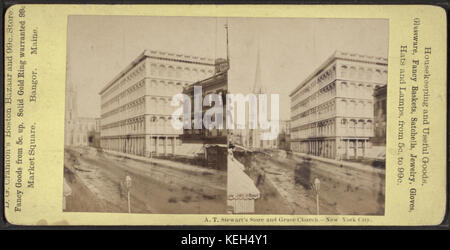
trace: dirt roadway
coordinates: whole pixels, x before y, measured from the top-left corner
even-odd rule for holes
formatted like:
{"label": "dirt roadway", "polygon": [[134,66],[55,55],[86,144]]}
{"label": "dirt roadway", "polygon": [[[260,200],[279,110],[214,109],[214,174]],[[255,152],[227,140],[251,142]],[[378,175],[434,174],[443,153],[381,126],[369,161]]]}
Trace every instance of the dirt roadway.
{"label": "dirt roadway", "polygon": [[264,170],[266,180],[258,185],[262,197],[255,204],[256,213],[287,214],[316,214],[316,197],[311,185],[316,177],[321,181],[320,188],[320,214],[370,215],[380,215],[384,214],[385,175],[342,167],[316,161],[308,162],[297,156],[288,157],[276,154],[270,158],[258,155],[248,173],[257,183],[258,175]]}
{"label": "dirt roadway", "polygon": [[113,212],[128,212],[127,194],[124,181],[127,174],[132,178],[131,197],[131,208],[133,213],[164,213],[168,214],[177,213],[191,214],[226,213],[226,172],[191,166],[186,170],[148,163],[109,155],[105,153],[98,154],[93,150],[77,148],[65,149],[65,178],[72,190],[72,195],[68,197],[66,211]]}

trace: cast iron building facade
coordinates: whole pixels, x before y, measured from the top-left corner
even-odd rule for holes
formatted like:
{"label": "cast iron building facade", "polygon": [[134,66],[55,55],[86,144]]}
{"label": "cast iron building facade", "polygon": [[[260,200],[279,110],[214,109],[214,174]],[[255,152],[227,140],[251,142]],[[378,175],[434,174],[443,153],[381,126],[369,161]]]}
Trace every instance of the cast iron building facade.
{"label": "cast iron building facade", "polygon": [[347,53],[337,51],[290,93],[291,103],[291,149],[295,151],[335,159],[352,159],[365,157],[371,149],[370,139],[374,136],[373,122],[374,118],[374,89],[387,84],[387,62],[386,58]]}
{"label": "cast iron building facade", "polygon": [[387,109],[386,111],[387,99],[387,86],[381,86],[383,87],[376,88],[374,92],[374,111],[375,109],[374,116],[374,136],[372,139],[372,144],[375,145],[385,146],[386,142],[386,127],[387,123],[386,119]]}
{"label": "cast iron building facade", "polygon": [[209,58],[203,58],[185,55],[146,50],[131,63],[100,91],[101,99],[101,147],[105,149],[143,156],[177,154],[177,149],[181,144],[180,135],[184,131],[174,129],[171,123],[171,116],[176,107],[170,105],[172,98],[175,94],[182,93],[183,88],[198,80],[208,78],[214,74],[214,60]]}

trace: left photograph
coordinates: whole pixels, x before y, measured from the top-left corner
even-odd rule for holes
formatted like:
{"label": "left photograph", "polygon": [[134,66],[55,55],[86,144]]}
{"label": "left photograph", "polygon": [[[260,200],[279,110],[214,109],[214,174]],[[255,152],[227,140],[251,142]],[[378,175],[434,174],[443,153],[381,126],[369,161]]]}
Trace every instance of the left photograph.
{"label": "left photograph", "polygon": [[[223,105],[228,89],[228,33],[227,20],[218,18],[114,16],[69,16],[67,34],[64,166],[63,211],[68,212],[153,213],[166,214],[214,214],[227,213],[227,130],[198,127],[196,120],[211,109],[216,108],[219,101]],[[198,101],[197,96],[203,97],[212,95],[221,97],[212,101],[207,98]],[[216,112],[215,120],[221,114],[221,120],[225,121],[226,115]]]}

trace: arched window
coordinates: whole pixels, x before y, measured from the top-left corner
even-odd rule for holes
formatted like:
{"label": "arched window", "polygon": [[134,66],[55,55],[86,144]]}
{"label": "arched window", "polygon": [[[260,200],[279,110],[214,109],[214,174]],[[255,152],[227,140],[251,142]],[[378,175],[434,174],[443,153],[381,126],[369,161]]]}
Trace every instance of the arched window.
{"label": "arched window", "polygon": [[197,69],[193,69],[192,72],[192,79],[193,81],[197,81],[199,78],[199,74]]}
{"label": "arched window", "polygon": [[363,84],[361,83],[360,82],[357,86],[357,95],[360,97],[365,97],[366,95],[365,88]]}
{"label": "arched window", "polygon": [[364,101],[360,100],[361,101],[358,101],[357,105],[357,109],[355,111],[358,115],[359,116],[366,116],[367,114],[366,115],[364,111],[365,106]]}
{"label": "arched window", "polygon": [[341,82],[341,92],[342,92],[341,96],[347,97],[348,96],[349,88],[348,83],[346,82]]}
{"label": "arched window", "polygon": [[190,80],[191,78],[191,71],[190,69],[186,67],[187,68],[184,68],[183,76],[185,80]]}
{"label": "arched window", "polygon": [[373,129],[372,120],[367,120],[365,128],[366,132],[365,130],[365,135],[370,136],[374,135],[373,134]]}
{"label": "arched window", "polygon": [[179,78],[177,79],[181,78],[182,74],[182,68],[181,67],[177,67],[176,69],[176,73],[175,74],[176,78]]}
{"label": "arched window", "polygon": [[346,65],[342,65],[340,70],[340,74],[342,78],[345,78],[347,76],[347,72],[348,68]]}
{"label": "arched window", "polygon": [[357,109],[357,104],[355,100],[350,100],[349,102],[349,106],[348,108],[349,112],[355,113]]}
{"label": "arched window", "polygon": [[349,82],[349,89],[347,93],[349,94],[346,96],[351,97],[353,97],[358,96],[354,94],[358,92],[356,90],[357,88],[357,87],[355,83],[351,82],[350,84]]}
{"label": "arched window", "polygon": [[166,76],[166,67],[164,65],[160,65],[159,68],[158,72],[158,76],[162,77]]}
{"label": "arched window", "polygon": [[355,78],[356,76],[356,68],[353,66],[351,66],[350,69],[350,76],[351,78]]}
{"label": "arched window", "polygon": [[373,102],[371,101],[367,101],[366,107],[366,111],[365,112],[371,116],[375,115],[372,113],[374,112],[373,109]]}
{"label": "arched window", "polygon": [[206,77],[206,71],[203,69],[200,70],[201,79],[205,79]]}
{"label": "arched window", "polygon": [[157,133],[164,133],[165,121],[164,117],[160,117],[158,120]]}
{"label": "arched window", "polygon": [[175,70],[173,66],[169,66],[168,69],[168,75],[167,73],[168,77],[174,77],[175,75]]}
{"label": "arched window", "polygon": [[358,70],[358,79],[364,79],[365,72],[364,68],[360,67]]}
{"label": "arched window", "polygon": [[352,119],[351,121],[350,119],[349,126],[349,130],[351,130],[347,132],[351,133],[356,134],[355,131],[357,122],[355,121],[357,120]]}
{"label": "arched window", "polygon": [[376,69],[375,76],[376,80],[379,81],[381,80],[381,70],[380,69]]}
{"label": "arched window", "polygon": [[366,73],[366,78],[367,80],[371,80],[373,76],[373,70],[372,69],[368,69]]}

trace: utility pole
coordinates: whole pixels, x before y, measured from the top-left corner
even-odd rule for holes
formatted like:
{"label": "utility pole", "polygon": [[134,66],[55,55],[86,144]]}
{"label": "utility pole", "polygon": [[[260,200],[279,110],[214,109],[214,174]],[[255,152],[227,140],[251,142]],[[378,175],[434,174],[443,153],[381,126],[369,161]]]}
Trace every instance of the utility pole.
{"label": "utility pole", "polygon": [[227,56],[226,54],[227,59],[228,69],[230,69],[230,65],[229,52],[229,46],[228,31],[228,18],[227,18],[225,26],[226,32],[226,50]]}

